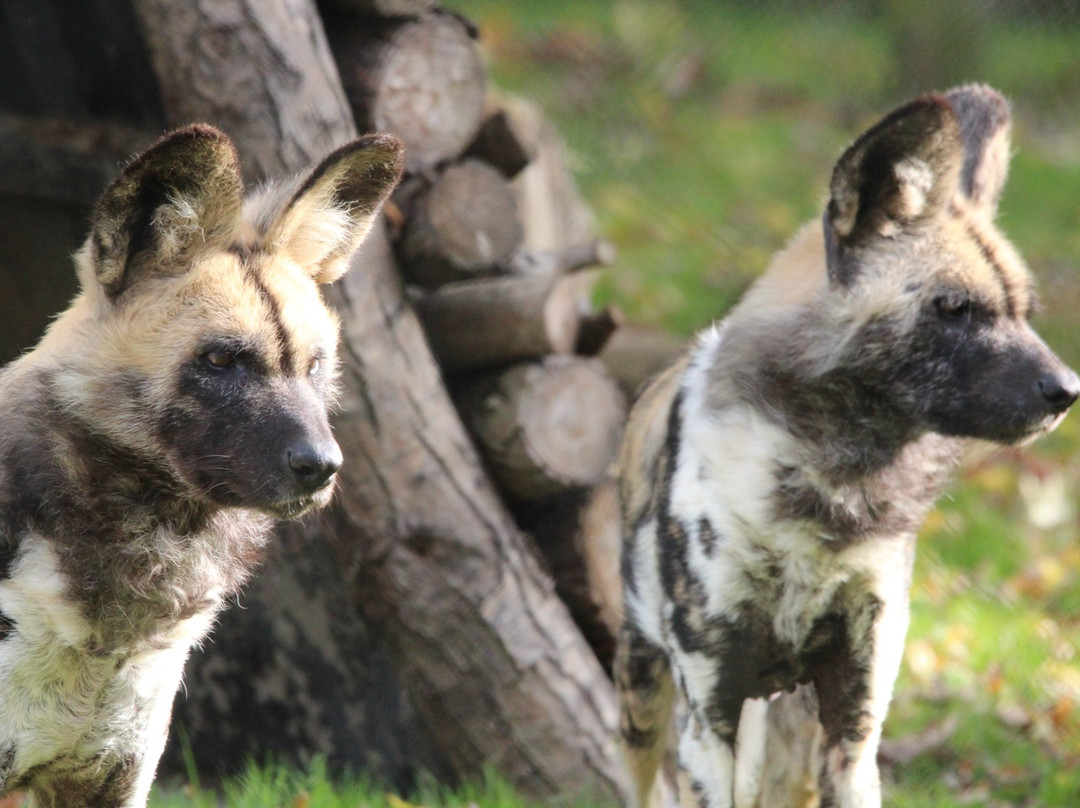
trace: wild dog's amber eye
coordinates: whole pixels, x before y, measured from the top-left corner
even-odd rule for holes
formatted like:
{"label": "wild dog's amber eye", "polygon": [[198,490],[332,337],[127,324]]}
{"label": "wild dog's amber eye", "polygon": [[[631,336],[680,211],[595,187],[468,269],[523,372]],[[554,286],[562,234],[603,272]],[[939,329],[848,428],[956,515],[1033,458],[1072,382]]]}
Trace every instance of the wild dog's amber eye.
{"label": "wild dog's amber eye", "polygon": [[216,369],[225,369],[230,367],[235,363],[236,357],[236,352],[228,350],[211,350],[204,354],[202,358],[205,363]]}
{"label": "wild dog's amber eye", "polygon": [[973,312],[973,303],[970,298],[960,295],[942,295],[934,299],[934,305],[937,312],[942,316],[949,319],[956,319],[968,316]]}

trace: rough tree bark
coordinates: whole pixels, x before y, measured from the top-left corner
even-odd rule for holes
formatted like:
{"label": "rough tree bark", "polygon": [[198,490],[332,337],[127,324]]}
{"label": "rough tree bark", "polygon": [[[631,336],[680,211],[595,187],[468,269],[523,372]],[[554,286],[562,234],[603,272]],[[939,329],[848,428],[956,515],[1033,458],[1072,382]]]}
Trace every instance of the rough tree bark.
{"label": "rough tree bark", "polygon": [[[335,428],[347,460],[335,505],[308,523],[281,528],[268,562],[237,608],[227,611],[209,648],[189,664],[187,694],[178,699],[176,719],[186,727],[198,762],[210,768],[239,763],[254,739],[291,760],[310,752],[328,753],[333,761],[374,768],[401,781],[418,766],[450,780],[476,775],[489,764],[535,796],[590,790],[609,800],[624,795],[624,775],[612,742],[616,709],[610,684],[488,482],[446,395],[414,314],[407,305],[385,241],[374,239],[358,258],[356,268],[328,295],[343,317],[343,403]],[[199,118],[221,126],[234,137],[247,166],[259,177],[298,170],[355,132],[314,7],[306,0],[203,0],[184,4],[161,0],[136,0],[171,124]]]}

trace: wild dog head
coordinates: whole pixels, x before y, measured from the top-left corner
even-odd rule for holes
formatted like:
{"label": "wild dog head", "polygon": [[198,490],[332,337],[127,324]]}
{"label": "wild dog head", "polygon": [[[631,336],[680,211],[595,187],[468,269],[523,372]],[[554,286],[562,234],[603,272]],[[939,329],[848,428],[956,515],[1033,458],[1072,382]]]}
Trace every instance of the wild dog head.
{"label": "wild dog head", "polygon": [[226,135],[199,124],[171,134],[134,160],[97,202],[88,239],[76,258],[82,292],[70,310],[52,326],[40,349],[57,366],[53,382],[66,413],[123,454],[150,465],[182,495],[211,505],[248,507],[286,518],[327,502],[342,457],[327,420],[334,387],[337,320],[321,300],[318,286],[339,278],[400,175],[404,152],[399,140],[385,136],[367,136],[339,148],[307,174],[283,185],[263,188],[245,202],[236,151]]}
{"label": "wild dog head", "polygon": [[[924,432],[1010,443],[1023,441],[1053,427],[1080,394],[1080,380],[1027,324],[1033,304],[1032,280],[1021,258],[993,224],[1008,167],[1010,115],[1006,101],[990,87],[972,85],[918,99],[896,110],[859,137],[835,164],[823,226],[826,275],[811,294],[814,303],[802,309],[811,335],[799,360],[805,372],[875,409],[870,418],[888,417],[902,441]],[[794,293],[784,283],[805,284],[780,267],[777,275],[749,296],[760,303],[767,289],[773,300]]]}

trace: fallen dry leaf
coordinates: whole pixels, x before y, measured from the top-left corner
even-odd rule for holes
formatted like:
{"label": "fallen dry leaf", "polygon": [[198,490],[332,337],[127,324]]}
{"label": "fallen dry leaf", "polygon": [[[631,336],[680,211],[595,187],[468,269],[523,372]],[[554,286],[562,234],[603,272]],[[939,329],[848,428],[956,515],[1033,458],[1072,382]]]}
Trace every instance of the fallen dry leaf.
{"label": "fallen dry leaf", "polygon": [[390,808],[423,808],[407,801],[392,793],[387,793],[387,802]]}
{"label": "fallen dry leaf", "polygon": [[898,738],[886,738],[881,741],[878,753],[879,762],[889,765],[908,765],[919,756],[936,750],[944,746],[956,731],[959,722],[955,715],[951,715],[942,721],[931,725],[916,733]]}

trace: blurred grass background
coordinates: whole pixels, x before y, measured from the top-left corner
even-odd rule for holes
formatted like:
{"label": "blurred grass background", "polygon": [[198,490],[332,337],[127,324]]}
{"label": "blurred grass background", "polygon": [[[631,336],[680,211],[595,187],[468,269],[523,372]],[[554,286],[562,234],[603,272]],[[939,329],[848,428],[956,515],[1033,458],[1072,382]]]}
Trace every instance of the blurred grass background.
{"label": "blurred grass background", "polygon": [[[988,81],[1013,100],[1015,157],[998,221],[1036,272],[1044,301],[1035,325],[1073,367],[1080,367],[1080,286],[1075,269],[1080,257],[1080,4],[1046,0],[803,2],[772,0],[451,0],[446,4],[477,22],[496,86],[534,100],[552,118],[570,147],[579,184],[597,214],[600,229],[621,251],[601,291],[635,319],[687,335],[722,315],[802,221],[819,216],[832,163],[850,140],[883,113],[914,95],[968,81]],[[886,805],[892,808],[980,806],[1080,806],[1080,527],[1076,504],[1080,483],[1080,417],[1073,413],[1055,434],[1028,448],[984,453],[973,459],[923,530],[913,592],[913,623],[886,735]],[[319,766],[304,775],[254,769],[226,793],[226,805],[385,805],[370,786],[329,787]],[[496,783],[464,797],[420,795],[421,804],[514,805],[506,788]],[[189,787],[183,796],[158,796],[156,806],[217,804]]]}

